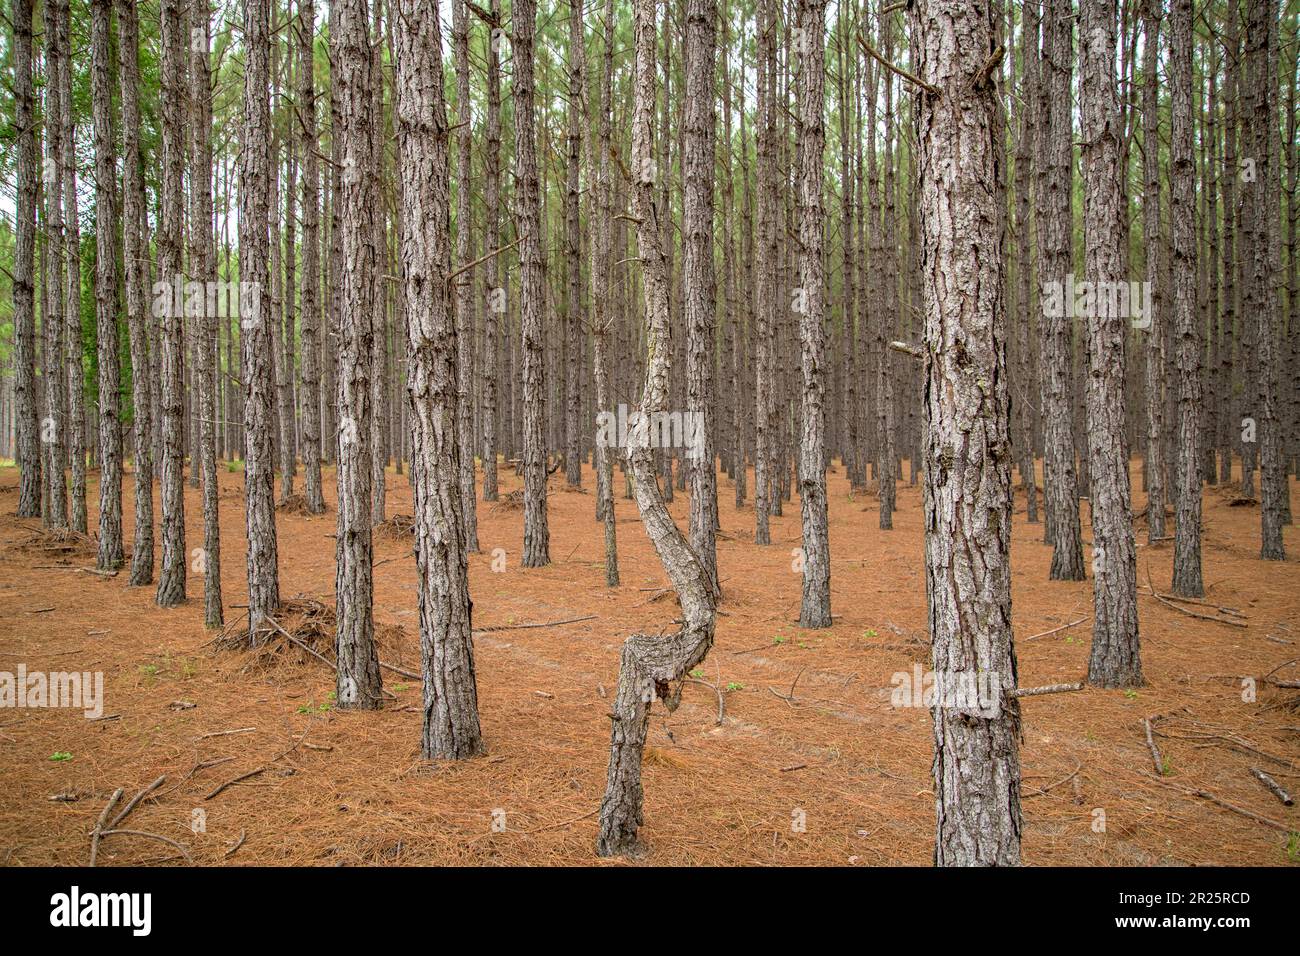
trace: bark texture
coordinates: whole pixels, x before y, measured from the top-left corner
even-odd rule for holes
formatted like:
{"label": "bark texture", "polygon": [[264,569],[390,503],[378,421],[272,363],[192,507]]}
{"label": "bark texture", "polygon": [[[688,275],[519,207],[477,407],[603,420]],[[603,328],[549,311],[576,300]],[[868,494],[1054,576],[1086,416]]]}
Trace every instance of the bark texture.
{"label": "bark texture", "polygon": [[983,68],[996,46],[997,5],[979,1],[958,3],[918,0],[910,10],[918,76],[941,93],[917,93],[920,272],[925,344],[924,498],[926,514],[926,572],[935,673],[988,679],[991,699],[933,708],[936,821],[935,863],[942,866],[1018,865],[1021,833],[1018,703],[1010,693],[1016,686],[1010,593],[1011,461],[1002,262],[1004,185],[996,84]]}

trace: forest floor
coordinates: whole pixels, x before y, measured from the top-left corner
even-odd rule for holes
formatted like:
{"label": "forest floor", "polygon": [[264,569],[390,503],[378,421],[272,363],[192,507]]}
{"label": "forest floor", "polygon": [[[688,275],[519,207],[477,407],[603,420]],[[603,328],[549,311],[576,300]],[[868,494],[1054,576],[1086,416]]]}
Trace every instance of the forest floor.
{"label": "forest floor", "polygon": [[[167,779],[120,825],[175,840],[200,864],[591,864],[604,784],[620,645],[630,632],[668,629],[678,609],[630,500],[616,499],[622,587],[607,589],[593,494],[565,491],[561,474],[550,478],[551,566],[521,569],[522,510],[478,502],[480,552],[469,560],[477,628],[591,618],[550,628],[489,630],[475,638],[478,694],[488,756],[434,767],[419,760],[421,684],[385,671],[393,702],[380,712],[344,713],[329,708],[335,681],[329,667],[285,642],[277,661],[213,648],[202,619],[202,575],[190,574],[186,606],[155,607],[153,590],[83,572],[95,555],[38,538],[39,520],[15,520],[17,472],[0,468],[0,671],[103,671],[105,704],[99,721],[70,709],[0,709],[0,865],[85,865],[96,820],[117,787],[129,798],[163,774]],[[839,463],[829,477],[834,627],[817,632],[797,628],[801,576],[791,569],[801,530],[797,500],[772,521],[771,546],[754,546],[752,505],[736,511],[732,482],[720,481],[722,603],[715,646],[700,671],[726,698],[722,724],[713,688],[689,682],[675,714],[654,706],[644,778],[646,861],[655,864],[929,864],[934,840],[929,711],[891,706],[894,674],[928,666],[921,490],[900,484],[894,531],[879,531],[876,498],[850,493]],[[1294,682],[1300,672],[1300,531],[1287,527],[1288,562],[1258,560],[1259,508],[1212,487],[1206,492],[1204,568],[1208,600],[1244,614],[1245,628],[1179,614],[1144,591],[1139,598],[1145,687],[1129,692],[1090,689],[1023,700],[1023,861],[1036,865],[1293,864],[1300,862],[1300,807],[1284,807],[1249,772],[1259,766],[1293,794],[1300,789],[1300,692],[1260,681],[1255,701],[1243,701],[1242,674]],[[1086,675],[1093,584],[1048,582],[1049,553],[1018,492],[1013,551],[1013,612],[1021,687],[1075,681]],[[411,535],[398,530],[376,535],[375,614],[384,662],[418,671],[418,611]],[[327,470],[325,516],[279,515],[280,593],[334,604],[334,476]],[[238,625],[246,590],[242,473],[222,471],[222,559],[227,621]],[[100,845],[99,864],[183,863],[169,844],[117,834]],[[1138,520],[1138,578],[1168,589],[1173,542],[1150,547]],[[388,516],[413,512],[407,477],[388,473]],[[187,545],[202,541],[199,491],[186,486]],[[1168,775],[1157,781],[1141,719],[1159,714],[1156,739]],[[1282,826],[1280,830],[1186,791],[1200,791]],[[670,509],[684,528],[687,498],[680,492]],[[132,478],[123,487],[129,548]],[[503,468],[502,496],[521,483]],[[505,550],[505,570],[491,570],[496,548]],[[96,475],[91,474],[91,528],[95,528]],[[213,795],[220,784],[263,769]],[[1088,618],[1044,637],[1027,637]]]}

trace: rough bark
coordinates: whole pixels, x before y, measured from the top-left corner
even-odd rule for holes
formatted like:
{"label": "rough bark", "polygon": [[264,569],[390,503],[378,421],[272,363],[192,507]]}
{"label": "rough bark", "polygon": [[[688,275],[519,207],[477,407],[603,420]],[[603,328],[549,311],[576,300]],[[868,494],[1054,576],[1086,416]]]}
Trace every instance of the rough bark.
{"label": "rough bark", "polygon": [[[122,480],[121,436],[119,392],[120,382],[117,324],[117,271],[114,228],[96,228],[95,290],[98,380],[99,451],[101,460],[97,569],[115,570],[123,563],[122,512],[121,492]],[[116,221],[114,188],[117,182],[113,144],[110,40],[113,0],[92,0],[92,101],[95,153],[96,221],[110,224]]]}
{"label": "rough bark", "polygon": [[[204,614],[206,627],[219,628],[224,622],[222,599],[216,433],[217,405],[217,332],[222,313],[205,311],[196,321],[194,350],[198,358],[193,376],[197,386],[198,426],[196,455],[201,477],[204,529],[201,571],[204,575]],[[198,282],[215,282],[217,277],[215,241],[212,230],[213,215],[211,126],[212,122],[212,91],[209,67],[211,36],[209,0],[195,0],[189,48],[191,55],[192,112],[190,272]]]}
{"label": "rough bark", "polygon": [[122,197],[124,285],[132,370],[132,393],[134,448],[134,530],[129,583],[135,587],[152,583],[154,556],[153,478],[154,473],[150,397],[150,385],[146,301],[147,264],[142,260],[146,253],[143,234],[145,216],[139,138],[140,121],[139,90],[138,11],[134,0],[119,0],[119,49],[123,135],[123,178]]}
{"label": "rough bark", "polygon": [[[473,270],[468,270],[457,277],[455,288],[455,329],[459,352],[457,356],[457,434],[461,443],[458,455],[460,491],[458,501],[463,510],[463,533],[469,552],[479,552],[476,509],[473,410],[474,349]],[[468,13],[463,0],[453,0],[453,46],[455,63],[458,129],[456,135],[457,155],[456,258],[461,267],[474,257],[470,195],[473,121],[470,104],[469,45],[470,34]]]}
{"label": "rough bark", "polygon": [[[1043,22],[1042,78],[1039,103],[1040,143],[1038,162],[1037,217],[1042,282],[1064,283],[1073,269],[1072,182],[1073,165],[1071,91],[1073,21],[1071,0],[1047,0]],[[1049,578],[1053,580],[1085,580],[1080,530],[1075,440],[1072,423],[1073,379],[1071,355],[1071,320],[1067,314],[1047,315],[1045,309],[1040,340],[1042,374],[1041,399],[1044,433],[1044,493],[1046,509],[1045,540],[1054,547]]]}
{"label": "rough bark", "polygon": [[[1124,395],[1128,317],[1116,297],[1099,294],[1087,317],[1087,360],[1086,405],[1093,543],[1094,621],[1088,681],[1104,687],[1130,687],[1142,684],[1136,594],[1136,556],[1132,526]],[[1126,239],[1120,183],[1120,130],[1115,67],[1116,39],[1116,6],[1114,0],[1083,0],[1081,7],[1080,99],[1085,237],[1085,281],[1096,283],[1124,283],[1121,248]]]}
{"label": "rough bark", "polygon": [[518,0],[512,9],[515,115],[515,174],[520,283],[523,405],[524,538],[522,563],[526,567],[541,567],[550,563],[547,512],[547,481],[543,424],[546,396],[544,345],[545,279],[543,270],[542,227],[537,156],[534,57],[537,0]]}
{"label": "rough bark", "polygon": [[[506,302],[503,286],[505,272],[497,255],[487,262],[487,300],[484,316],[483,360],[480,392],[482,427],[483,499],[488,503],[498,500],[497,448],[499,343],[503,333]],[[503,242],[500,207],[501,187],[501,130],[500,47],[505,34],[501,27],[499,0],[491,0],[489,25],[491,30],[485,53],[487,62],[486,71],[487,99],[485,173],[485,230],[491,251],[502,248]]]}
{"label": "rough bark", "polygon": [[640,851],[638,833],[642,820],[641,766],[652,700],[659,696],[671,711],[679,704],[683,677],[705,657],[713,641],[715,609],[710,582],[687,541],[670,516],[656,480],[655,460],[650,445],[649,416],[667,409],[671,360],[669,337],[668,279],[653,178],[652,133],[655,93],[655,17],[653,0],[637,0],[635,7],[635,63],[632,141],[632,212],[636,219],[645,303],[645,377],[639,417],[628,438],[629,455],[642,522],[676,591],[683,614],[683,628],[669,636],[638,634],[629,637],[623,647],[613,715],[606,791],[600,809],[597,851],[600,856],[633,855]]}
{"label": "rough bark", "polygon": [[321,384],[320,380],[321,328],[319,274],[320,252],[318,204],[319,168],[314,73],[314,34],[315,12],[314,0],[298,0],[298,23],[296,28],[299,46],[297,107],[299,114],[303,162],[302,201],[302,246],[303,268],[301,296],[301,364],[302,454],[304,465],[304,489],[308,510],[315,515],[324,511],[321,475]]}
{"label": "rough bark", "polygon": [[444,97],[439,18],[425,15],[419,0],[400,0],[394,25],[395,95],[399,151],[403,173],[400,259],[407,334],[407,385],[411,401],[412,446],[423,690],[423,730],[421,754],[425,759],[461,759],[484,753],[478,713],[467,558],[468,544],[462,510],[457,370],[459,329],[452,313],[445,276],[450,274],[448,143],[449,134]]}
{"label": "rough bark", "polygon": [[16,451],[20,474],[17,517],[35,517],[41,514],[41,454],[36,376],[35,301],[35,250],[38,167],[32,72],[33,48],[33,0],[13,0],[14,121],[18,140],[16,208],[16,232],[13,281]]}
{"label": "rough bark", "polygon": [[371,123],[375,122],[371,84],[373,80],[366,0],[338,0],[338,33],[330,35],[337,72],[332,81],[340,106],[340,126],[336,133],[342,144],[341,224],[343,251],[342,293],[339,334],[338,395],[338,514],[336,548],[336,614],[337,702],[344,709],[377,709],[381,703],[382,685],[373,631],[372,530],[372,382],[374,286],[373,275],[377,266],[370,173],[373,169]]}
{"label": "rough bark", "polygon": [[66,324],[64,358],[66,364],[65,381],[67,392],[67,451],[70,464],[69,528],[84,534],[88,531],[86,467],[87,442],[81,301],[82,285],[74,111],[72,100],[72,75],[71,16],[69,0],[59,0],[57,16],[63,54],[57,80],[62,126],[59,161],[62,168],[62,184],[64,192],[65,263],[66,273],[60,283],[64,300],[63,314]]}
{"label": "rough bark", "polygon": [[801,434],[798,465],[802,524],[803,568],[800,626],[806,628],[828,628],[832,622],[830,600],[830,562],[825,469],[825,325],[823,243],[826,216],[823,201],[825,56],[824,47],[826,0],[798,0],[798,19],[800,66],[798,77],[799,134],[802,145],[799,191],[799,232],[800,328],[802,386],[801,405]]}
{"label": "rough bark", "polygon": [[175,290],[183,282],[183,172],[185,152],[184,122],[188,112],[182,69],[184,45],[179,0],[164,0],[161,9],[162,53],[162,155],[161,222],[158,237],[158,281],[155,285],[155,313],[160,323],[161,373],[160,383],[161,437],[161,514],[162,554],[156,601],[162,607],[184,603],[187,568],[184,517],[184,317]]}
{"label": "rough bark", "polygon": [[1159,121],[1158,107],[1159,89],[1158,67],[1160,21],[1163,15],[1160,0],[1146,0],[1143,11],[1144,46],[1143,51],[1142,126],[1142,168],[1144,185],[1142,203],[1146,282],[1152,291],[1152,313],[1147,317],[1145,382],[1146,400],[1146,432],[1144,470],[1147,494],[1148,545],[1153,545],[1165,537],[1165,514],[1166,496],[1164,450],[1165,444],[1164,424],[1166,359],[1165,350],[1165,314],[1159,252],[1162,247],[1160,210]]}
{"label": "rough bark", "polygon": [[275,520],[272,439],[274,423],[271,359],[270,305],[267,294],[270,199],[270,116],[268,96],[270,85],[270,9],[268,0],[245,0],[243,30],[246,51],[243,106],[244,118],[239,170],[238,245],[240,252],[240,334],[244,400],[243,414],[249,622],[251,639],[257,642],[261,622],[279,608],[278,549]]}
{"label": "rough bark", "polygon": [[1021,832],[1018,704],[1010,692],[1016,687],[1016,662],[1012,639],[1010,578],[1011,464],[1002,261],[1004,185],[996,83],[983,70],[996,44],[996,5],[981,1],[958,3],[920,0],[910,8],[917,75],[941,92],[917,94],[919,220],[921,304],[925,333],[925,431],[923,444],[927,587],[935,673],[989,680],[991,699],[933,708],[937,866],[1018,865]]}
{"label": "rough bark", "polygon": [[1168,79],[1171,100],[1170,181],[1171,262],[1173,303],[1173,321],[1178,363],[1178,430],[1176,450],[1181,464],[1174,470],[1177,479],[1174,565],[1172,587],[1175,594],[1198,598],[1204,594],[1201,563],[1201,474],[1198,465],[1199,421],[1201,398],[1199,331],[1195,314],[1195,283],[1196,253],[1194,236],[1192,92],[1193,74],[1192,0],[1174,0],[1169,14],[1170,48]]}
{"label": "rough bark", "polygon": [[715,97],[717,14],[716,0],[688,0],[686,7],[684,132],[682,157],[683,175],[683,292],[686,333],[687,411],[694,416],[685,454],[691,489],[689,505],[689,541],[714,594],[718,594],[716,541],[717,513],[714,438],[714,359],[716,284],[713,258],[714,178],[716,127]]}

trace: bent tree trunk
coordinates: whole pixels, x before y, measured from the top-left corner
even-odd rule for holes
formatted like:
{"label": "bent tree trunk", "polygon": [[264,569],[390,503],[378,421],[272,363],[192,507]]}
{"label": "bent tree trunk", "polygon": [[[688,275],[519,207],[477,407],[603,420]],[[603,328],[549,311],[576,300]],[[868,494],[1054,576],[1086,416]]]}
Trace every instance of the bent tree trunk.
{"label": "bent tree trunk", "polygon": [[955,680],[986,679],[992,693],[979,700],[937,701],[933,709],[937,866],[1018,865],[1021,832],[1018,704],[1010,692],[1016,687],[1016,662],[1012,640],[1010,575],[1011,465],[1001,213],[1004,186],[997,91],[983,70],[996,44],[997,2],[919,0],[911,10],[918,76],[941,91],[938,95],[918,94],[918,203],[921,252],[921,306],[925,331],[925,483],[927,587],[935,673]]}
{"label": "bent tree trunk", "polygon": [[394,25],[398,138],[403,176],[401,228],[402,291],[405,299],[415,507],[416,554],[418,571],[424,723],[421,754],[426,759],[460,759],[484,753],[479,721],[471,629],[472,611],[468,581],[466,516],[462,511],[461,443],[456,428],[463,423],[458,414],[458,325],[451,311],[445,277],[450,274],[448,140],[439,19],[423,15],[420,0],[400,0]]}
{"label": "bent tree trunk", "polygon": [[643,272],[646,368],[640,413],[628,437],[628,452],[641,520],[678,595],[684,622],[681,630],[669,636],[634,634],[624,643],[614,708],[606,790],[600,810],[597,849],[599,856],[630,855],[639,851],[638,832],[642,819],[641,767],[651,704],[657,696],[673,711],[680,700],[682,678],[706,656],[714,638],[715,608],[710,580],[665,505],[656,478],[655,457],[650,446],[650,415],[667,411],[670,375],[668,277],[659,224],[661,210],[656,206],[651,129],[654,115],[656,39],[654,0],[635,0],[635,76],[632,150],[633,172],[632,201]]}

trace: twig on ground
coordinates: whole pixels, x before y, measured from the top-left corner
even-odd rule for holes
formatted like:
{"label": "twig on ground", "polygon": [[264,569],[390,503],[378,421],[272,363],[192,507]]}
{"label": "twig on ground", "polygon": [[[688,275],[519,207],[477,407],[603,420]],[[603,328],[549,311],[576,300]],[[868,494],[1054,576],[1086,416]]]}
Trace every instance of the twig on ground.
{"label": "twig on ground", "polygon": [[1272,777],[1260,769],[1252,767],[1249,771],[1285,806],[1292,806],[1294,801],[1287,791],[1282,788]]}

